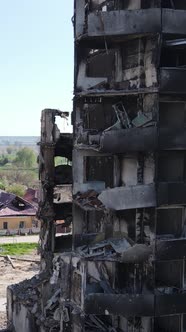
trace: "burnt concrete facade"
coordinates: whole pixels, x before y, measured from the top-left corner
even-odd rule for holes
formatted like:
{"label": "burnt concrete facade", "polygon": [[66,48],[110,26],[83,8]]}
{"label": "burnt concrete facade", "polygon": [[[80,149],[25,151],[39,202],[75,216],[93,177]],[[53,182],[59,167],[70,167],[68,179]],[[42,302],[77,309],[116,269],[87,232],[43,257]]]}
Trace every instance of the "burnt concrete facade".
{"label": "burnt concrete facade", "polygon": [[185,124],[186,114],[186,59],[186,4],[182,1],[147,1],[143,0],[129,1],[76,0],[74,21],[75,29],[75,92],[73,118],[74,132],[73,167],[73,236],[74,254],[68,264],[63,257],[64,269],[72,267],[72,289],[66,296],[66,305],[70,299],[72,307],[80,314],[72,317],[70,331],[83,331],[160,332],[186,332],[185,261],[185,228],[186,166],[185,159],[186,147],[185,142],[186,128]]}
{"label": "burnt concrete facade", "polygon": [[[55,110],[45,110],[42,114],[41,125],[40,162],[41,196],[39,215],[42,222],[41,239],[41,275],[19,287],[10,287],[8,293],[8,315],[14,331],[18,332],[21,325],[27,326],[27,331],[94,332],[186,332],[186,270],[185,266],[186,246],[186,74],[186,3],[181,0],[109,0],[74,0],[75,65],[74,76],[74,104],[72,117],[73,131],[73,148],[72,136],[60,133],[55,124],[56,116],[67,116]],[[57,237],[55,233],[55,221],[63,219],[67,225],[72,224],[72,234]],[[55,168],[55,156],[66,157],[72,164],[72,170],[67,167]],[[69,200],[70,194],[66,188],[73,182],[73,203]],[[36,293],[34,302],[29,289],[34,289]],[[23,300],[22,288],[26,296]]]}

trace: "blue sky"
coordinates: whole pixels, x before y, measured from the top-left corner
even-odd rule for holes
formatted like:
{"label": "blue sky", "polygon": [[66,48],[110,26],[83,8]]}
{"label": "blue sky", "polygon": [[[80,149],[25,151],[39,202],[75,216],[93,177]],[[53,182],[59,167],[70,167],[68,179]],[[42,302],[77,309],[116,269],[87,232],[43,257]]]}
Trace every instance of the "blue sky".
{"label": "blue sky", "polygon": [[56,108],[67,111],[71,111],[72,107],[73,87],[73,29],[71,21],[73,14],[73,0],[1,0],[0,3],[0,97],[0,136],[29,135],[34,136],[40,134],[40,118],[41,110],[45,108]]}

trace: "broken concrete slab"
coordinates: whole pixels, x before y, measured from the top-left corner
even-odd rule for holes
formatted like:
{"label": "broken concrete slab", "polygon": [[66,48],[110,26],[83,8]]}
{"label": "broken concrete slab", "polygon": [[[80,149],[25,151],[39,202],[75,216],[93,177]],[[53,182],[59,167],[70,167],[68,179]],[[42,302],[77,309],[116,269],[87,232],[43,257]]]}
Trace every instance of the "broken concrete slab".
{"label": "broken concrete slab", "polygon": [[151,207],[155,207],[156,205],[156,194],[155,187],[154,183],[149,185],[140,185],[124,187],[119,187],[111,189],[108,189],[102,192],[98,197],[98,198],[104,205],[107,208],[115,210],[123,210],[137,208]]}

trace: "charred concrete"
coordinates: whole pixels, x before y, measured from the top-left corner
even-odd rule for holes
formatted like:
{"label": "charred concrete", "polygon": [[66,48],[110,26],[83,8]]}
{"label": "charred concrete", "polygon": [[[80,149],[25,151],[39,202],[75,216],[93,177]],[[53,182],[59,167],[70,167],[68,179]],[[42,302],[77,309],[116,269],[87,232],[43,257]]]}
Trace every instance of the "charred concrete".
{"label": "charred concrete", "polygon": [[[41,273],[47,273],[47,278],[42,287],[40,318],[35,319],[38,331],[51,331],[94,332],[98,331],[123,332],[182,332],[186,331],[186,303],[185,288],[186,273],[185,264],[186,236],[185,209],[186,205],[186,147],[185,143],[186,109],[185,71],[186,37],[185,21],[186,15],[186,7],[183,1],[109,0],[76,0],[74,4],[75,55],[74,104],[72,117],[73,129],[73,136],[60,133],[55,124],[55,116],[67,116],[55,110],[45,110],[42,114],[40,169],[42,192],[39,215],[42,221],[41,242]],[[72,233],[64,236],[55,237],[55,221],[63,218],[65,227],[72,223]],[[55,168],[55,156],[61,156],[68,159],[67,165]],[[71,182],[73,183],[73,194],[69,193]],[[12,320],[15,331],[16,322]]]}
{"label": "charred concrete", "polygon": [[[74,240],[83,233],[89,234],[89,242],[82,240],[82,247],[78,248],[79,242],[74,241],[77,261],[76,273],[81,274],[81,294],[78,299],[71,298],[72,306],[77,305],[86,320],[79,319],[72,323],[72,331],[138,331],[154,332],[158,331],[181,332],[185,331],[185,298],[184,294],[185,284],[185,140],[185,69],[186,33],[184,21],[186,7],[182,1],[88,1],[80,0],[75,2],[75,92],[73,117],[74,133],[74,142],[73,159],[78,168],[73,167],[73,185],[74,200],[73,223]],[[70,264],[74,268],[75,257]]]}
{"label": "charred concrete", "polygon": [[[20,284],[9,287],[7,293],[7,300],[8,304],[7,308],[9,327],[11,331],[39,332],[50,331],[60,331],[60,325],[60,264],[58,256],[62,251],[72,250],[72,236],[71,232],[72,226],[72,134],[60,133],[55,121],[57,117],[61,117],[65,122],[68,117],[68,113],[53,109],[46,109],[42,111],[41,120],[41,135],[39,161],[40,193],[40,197],[38,213],[38,217],[41,221],[40,243],[41,263],[41,273],[30,280],[27,280]],[[56,157],[60,157],[61,165],[56,164]],[[58,230],[60,224],[60,234]]]}

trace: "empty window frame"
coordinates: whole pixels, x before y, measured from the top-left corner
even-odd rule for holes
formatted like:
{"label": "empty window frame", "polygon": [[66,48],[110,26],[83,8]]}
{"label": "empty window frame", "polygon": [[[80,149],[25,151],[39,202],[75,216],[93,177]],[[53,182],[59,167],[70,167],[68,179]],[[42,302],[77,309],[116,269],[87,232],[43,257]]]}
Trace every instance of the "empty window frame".
{"label": "empty window frame", "polygon": [[184,44],[182,47],[170,46],[172,47],[164,47],[162,50],[160,62],[160,66],[163,67],[184,68],[182,69],[186,68],[186,48]]}
{"label": "empty window frame", "polygon": [[3,222],[3,229],[6,230],[8,229],[8,222]]}
{"label": "empty window frame", "polygon": [[185,173],[185,152],[181,151],[164,151],[166,152],[162,152],[159,154],[158,163],[158,181],[161,182],[184,182],[186,174]]}
{"label": "empty window frame", "polygon": [[114,158],[110,156],[108,157],[100,157],[94,156],[96,157],[87,157],[85,158],[86,166],[86,181],[101,181],[105,182],[105,186],[108,187],[112,188],[114,184]]}
{"label": "empty window frame", "polygon": [[[118,114],[116,114],[116,105],[122,105],[125,110],[130,122],[137,117],[138,111],[141,111],[143,109],[142,98],[138,98],[135,96],[128,96],[126,97],[122,97],[120,98],[116,97],[111,100],[106,98],[102,99],[101,103],[90,103],[86,102],[81,108],[80,116],[82,121],[84,125],[84,129],[91,129],[95,130],[102,131],[116,124],[118,118]],[[122,111],[122,108],[118,109],[118,110]]]}
{"label": "empty window frame", "polygon": [[120,290],[120,293],[132,293],[134,292],[135,284],[135,274],[136,272],[134,264],[126,264],[118,263],[116,266],[116,271],[117,271],[115,275],[116,277],[115,284],[116,282],[116,288]]}
{"label": "empty window frame", "polygon": [[71,184],[72,182],[72,166],[70,165],[65,164],[63,165],[59,165],[55,167],[55,171],[54,180],[55,184],[60,185],[67,184]]}
{"label": "empty window frame", "polygon": [[185,1],[181,0],[161,0],[162,6],[162,8],[178,9],[184,10],[186,9],[186,5]]}
{"label": "empty window frame", "polygon": [[25,228],[25,221],[20,221],[19,224],[19,229],[21,229]]}
{"label": "empty window frame", "polygon": [[155,278],[156,288],[171,288],[182,289],[184,285],[184,265],[183,260],[179,260],[177,261],[172,261],[156,262],[155,265]]}
{"label": "empty window frame", "polygon": [[141,0],[141,7],[142,9],[155,8],[160,8],[161,6],[161,0],[150,0],[152,1],[146,0]]}
{"label": "empty window frame", "polygon": [[160,102],[159,109],[159,121],[160,127],[180,128],[181,128],[185,127],[186,123],[186,103],[184,102],[173,102],[175,103],[169,102]]}
{"label": "empty window frame", "polygon": [[154,332],[182,332],[182,316],[180,315],[176,315],[174,316],[168,316],[160,317],[156,317],[154,321]]}
{"label": "empty window frame", "polygon": [[178,238],[182,236],[183,229],[184,223],[184,208],[166,208],[164,209],[157,209],[156,229],[156,235],[162,237],[160,236],[170,235],[174,238]]}
{"label": "empty window frame", "polygon": [[112,77],[113,75],[113,69],[115,65],[115,51],[113,50],[111,50],[107,52],[104,50],[97,50],[99,51],[92,50],[92,52],[90,52],[87,62],[87,66],[86,71],[87,77]]}
{"label": "empty window frame", "polygon": [[177,238],[181,237],[183,231],[184,221],[184,208],[172,208],[168,209],[157,209],[156,231],[156,235],[159,236],[171,235],[173,238]]}
{"label": "empty window frame", "polygon": [[112,103],[108,101],[104,101],[100,104],[84,104],[84,106],[81,113],[81,119],[83,120],[84,128],[85,130],[90,129],[100,131],[102,131],[113,125],[117,120],[114,110],[112,106]]}

